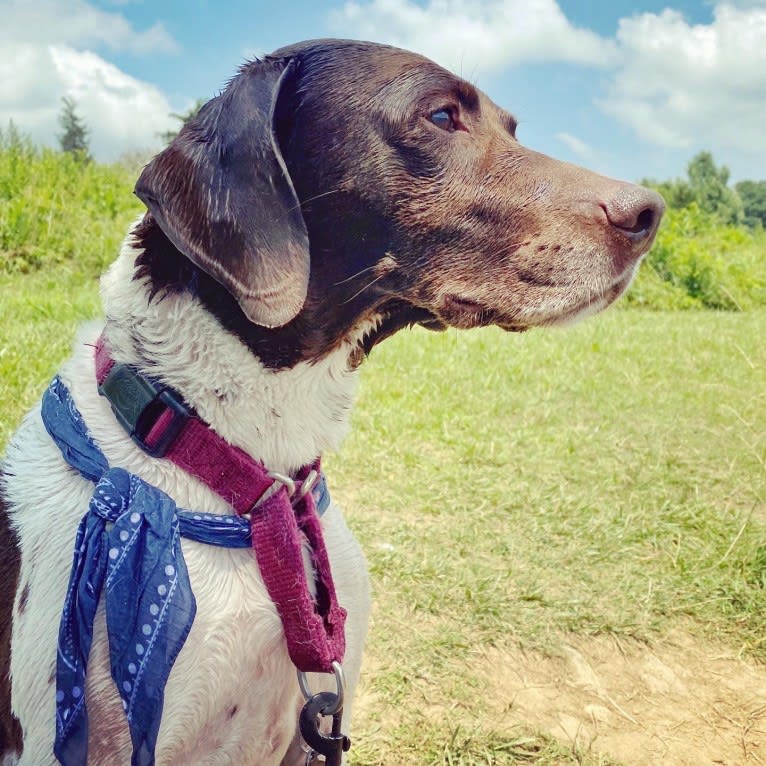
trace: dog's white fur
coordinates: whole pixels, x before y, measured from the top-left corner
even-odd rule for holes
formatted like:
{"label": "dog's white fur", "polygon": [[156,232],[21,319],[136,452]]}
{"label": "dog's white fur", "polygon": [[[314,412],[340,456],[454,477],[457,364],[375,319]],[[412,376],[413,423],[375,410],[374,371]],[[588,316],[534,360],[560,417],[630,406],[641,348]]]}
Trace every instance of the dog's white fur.
{"label": "dog's white fur", "polygon": [[[190,294],[173,294],[149,301],[149,283],[134,279],[137,250],[129,238],[117,261],[101,281],[107,338],[116,360],[131,363],[175,388],[220,435],[277,471],[289,473],[340,443],[346,431],[357,378],[348,356],[368,326],[359,328],[344,345],[320,361],[280,371],[268,370]],[[297,711],[301,701],[295,670],[287,655],[280,620],[263,584],[255,559],[249,550],[232,550],[183,540],[183,549],[198,607],[195,622],[167,683],[156,761],[160,764],[280,764],[295,736]],[[13,628],[13,709],[25,728],[21,766],[53,766],[55,669],[58,623],[65,596],[76,527],[87,508],[93,485],[68,468],[43,426],[38,408],[28,415],[8,448],[6,493],[22,554]],[[102,327],[94,325],[79,340],[74,354],[60,372],[91,432],[112,465],[125,468],[164,490],[182,507],[217,513],[231,512],[222,499],[170,462],[148,457],[129,440],[96,388],[92,347]],[[321,519],[340,602],[348,611],[345,669],[348,685],[344,718],[348,722],[370,607],[369,588],[364,557],[334,503]],[[90,724],[89,763],[114,766],[114,752],[130,754],[130,741],[122,707],[110,677],[104,616],[99,608],[86,685]],[[28,587],[26,608],[19,613],[18,595]],[[293,743],[289,763],[303,762]]]}

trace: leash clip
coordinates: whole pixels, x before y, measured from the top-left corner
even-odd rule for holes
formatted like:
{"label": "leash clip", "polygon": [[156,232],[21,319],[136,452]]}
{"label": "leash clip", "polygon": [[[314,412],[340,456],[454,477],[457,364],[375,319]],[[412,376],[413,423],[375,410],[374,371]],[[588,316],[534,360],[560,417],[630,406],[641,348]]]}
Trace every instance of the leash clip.
{"label": "leash clip", "polygon": [[[298,680],[300,688],[306,700],[299,717],[299,728],[307,749],[306,764],[323,763],[317,759],[322,758],[325,766],[340,766],[343,752],[348,751],[351,745],[350,739],[341,732],[342,712],[345,688],[345,679],[340,662],[334,661],[332,666],[336,681],[336,692],[319,692],[312,695],[305,672],[298,671]],[[329,734],[320,731],[320,719],[326,716],[332,716],[332,728]]]}
{"label": "leash clip", "polygon": [[[324,715],[332,715],[341,710],[344,702],[345,687],[346,685],[344,672],[341,663],[337,661],[332,661],[332,667],[336,682],[336,695],[337,701],[335,707],[326,711]],[[309,700],[316,695],[310,689],[306,672],[302,671],[297,671],[298,683],[305,700]]]}

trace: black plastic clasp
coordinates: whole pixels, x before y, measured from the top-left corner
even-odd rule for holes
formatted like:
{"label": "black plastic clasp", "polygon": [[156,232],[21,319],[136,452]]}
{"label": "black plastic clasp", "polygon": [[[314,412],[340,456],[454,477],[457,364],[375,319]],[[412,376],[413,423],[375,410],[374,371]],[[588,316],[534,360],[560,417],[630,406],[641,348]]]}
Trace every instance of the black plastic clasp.
{"label": "black plastic clasp", "polygon": [[[349,738],[340,732],[342,711],[338,706],[338,695],[331,692],[319,692],[308,699],[304,705],[299,716],[299,730],[304,741],[314,753],[324,757],[325,766],[341,766],[342,754],[349,750],[351,743]],[[332,729],[330,733],[322,733],[319,728],[320,717],[332,714]]]}
{"label": "black plastic clasp", "polygon": [[[154,457],[163,457],[187,421],[193,414],[177,394],[172,390],[141,374],[129,365],[116,362],[98,388],[99,393],[107,399],[118,421],[138,446],[148,454]],[[172,411],[172,417],[156,442],[151,446],[146,443],[145,439],[160,416],[167,410]]]}

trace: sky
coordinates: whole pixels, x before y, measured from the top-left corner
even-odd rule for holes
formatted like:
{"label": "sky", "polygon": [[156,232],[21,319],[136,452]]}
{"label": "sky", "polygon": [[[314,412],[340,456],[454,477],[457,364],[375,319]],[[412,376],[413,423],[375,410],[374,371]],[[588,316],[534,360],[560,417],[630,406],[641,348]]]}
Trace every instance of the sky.
{"label": "sky", "polygon": [[716,162],[730,168],[733,180],[766,178],[766,0],[362,0],[266,2],[257,0],[0,0],[0,128],[10,120],[38,143],[56,146],[62,97],[71,96],[91,132],[91,151],[98,160],[113,161],[126,154],[160,149],[158,134],[179,124],[170,114],[186,111],[197,99],[214,97],[243,61],[299,40],[324,37],[356,38],[388,43],[420,52],[474,83],[519,120],[518,140],[536,150],[617,177],[630,180],[682,178],[689,160],[700,150],[711,150]]}

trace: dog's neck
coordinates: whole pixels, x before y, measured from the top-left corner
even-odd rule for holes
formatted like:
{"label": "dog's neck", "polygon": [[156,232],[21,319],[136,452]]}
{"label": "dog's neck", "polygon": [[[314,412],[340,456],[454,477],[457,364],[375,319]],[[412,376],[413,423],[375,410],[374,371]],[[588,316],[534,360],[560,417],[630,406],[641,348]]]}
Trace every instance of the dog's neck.
{"label": "dog's neck", "polygon": [[277,472],[290,473],[339,445],[347,431],[357,378],[353,357],[358,353],[359,341],[375,327],[369,320],[348,336],[347,340],[321,359],[278,370],[267,368],[235,335],[224,330],[218,320],[190,293],[181,291],[151,297],[152,287],[148,279],[136,275],[136,259],[141,251],[128,239],[115,263],[101,280],[102,297],[107,319],[106,338],[115,360],[135,365],[142,373],[155,377],[176,390],[218,434]]}

